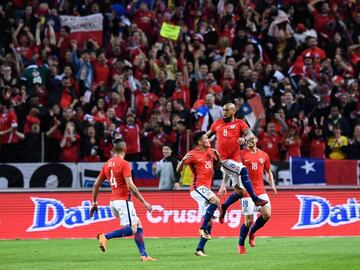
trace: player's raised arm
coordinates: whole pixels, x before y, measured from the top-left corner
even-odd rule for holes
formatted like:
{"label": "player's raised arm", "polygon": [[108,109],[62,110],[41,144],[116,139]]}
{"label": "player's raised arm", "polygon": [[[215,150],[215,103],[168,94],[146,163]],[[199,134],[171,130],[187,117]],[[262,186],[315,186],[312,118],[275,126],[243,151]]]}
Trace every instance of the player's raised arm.
{"label": "player's raised arm", "polygon": [[181,173],[186,165],[187,165],[188,160],[193,156],[190,154],[186,154],[183,158],[178,164],[176,170],[179,173]]}
{"label": "player's raised arm", "polygon": [[150,212],[152,211],[152,207],[143,197],[140,193],[138,189],[134,183],[133,182],[132,177],[127,177],[126,176],[125,181],[129,189],[140,202],[144,205],[146,209]]}
{"label": "player's raised arm", "polygon": [[256,137],[255,136],[250,128],[248,128],[244,130],[244,137],[240,137],[238,140],[238,142],[241,146],[242,145],[247,141],[252,139]]}
{"label": "player's raised arm", "polygon": [[209,141],[213,141],[215,139],[214,134],[215,136],[215,132],[214,131],[210,129],[211,130],[209,130],[206,132],[206,136],[211,140]]}

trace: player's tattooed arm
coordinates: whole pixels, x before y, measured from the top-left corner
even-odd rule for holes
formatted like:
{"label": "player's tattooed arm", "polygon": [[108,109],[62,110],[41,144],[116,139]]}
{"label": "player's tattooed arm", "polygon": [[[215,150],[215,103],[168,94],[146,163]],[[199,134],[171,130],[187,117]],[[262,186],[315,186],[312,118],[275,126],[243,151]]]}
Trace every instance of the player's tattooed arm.
{"label": "player's tattooed arm", "polygon": [[244,137],[240,137],[237,142],[238,142],[238,144],[242,145],[248,140],[250,140],[256,137],[254,135],[250,128],[247,129],[245,129],[244,132]]}
{"label": "player's tattooed arm", "polygon": [[133,182],[132,177],[126,177],[125,180],[127,185],[129,189],[139,201],[143,204],[146,209],[150,212],[152,211],[152,207],[143,197],[140,193],[138,189],[134,183]]}

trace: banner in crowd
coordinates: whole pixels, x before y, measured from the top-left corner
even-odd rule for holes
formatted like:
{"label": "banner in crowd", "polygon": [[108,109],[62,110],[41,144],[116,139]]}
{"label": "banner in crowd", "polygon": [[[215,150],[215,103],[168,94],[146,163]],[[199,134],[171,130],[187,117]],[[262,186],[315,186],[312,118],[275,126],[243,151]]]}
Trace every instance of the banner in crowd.
{"label": "banner in crowd", "polygon": [[294,157],[290,159],[290,167],[292,184],[316,184],[339,185],[359,185],[360,181],[359,178],[359,169],[360,163],[356,160],[329,160],[305,158],[300,158]]}
{"label": "banner in crowd", "polygon": [[[30,188],[34,187],[41,188],[47,188],[68,187],[77,188],[84,187],[91,188],[93,185],[104,163],[83,163],[6,163],[0,164],[0,189],[9,188]],[[157,187],[159,183],[159,179],[152,174],[152,162],[131,162],[133,173],[134,183],[140,187]],[[105,180],[101,187],[110,187],[108,182]]]}
{"label": "banner in crowd", "polygon": [[82,47],[89,39],[92,39],[98,43],[100,47],[102,46],[103,32],[103,14],[93,14],[95,15],[83,16],[60,16],[61,26],[67,26],[71,29],[70,38],[72,40],[76,40],[78,47]]}
{"label": "banner in crowd", "polygon": [[[133,176],[134,182],[137,186],[142,187],[158,187],[159,180],[152,172],[152,162],[131,162]],[[85,187],[92,187],[104,163],[79,163],[79,171],[81,176],[82,186]],[[110,187],[109,182],[105,181],[102,186],[105,187]]]}
{"label": "banner in crowd", "polygon": [[[110,192],[101,192],[99,196],[99,209],[93,218],[90,218],[91,199],[91,192],[46,192],[40,193],[0,193],[0,239],[59,238],[95,238],[97,233],[113,231],[119,228],[119,222],[112,213],[109,206]],[[277,195],[269,194],[272,208],[272,216],[270,220],[257,234],[261,236],[360,236],[360,190],[280,190]],[[153,205],[152,213],[147,212],[141,203],[134,197],[135,208],[146,232],[146,237],[197,237],[202,218],[198,211],[198,205],[186,191],[161,192],[142,191],[143,197]],[[237,237],[243,218],[239,204],[233,204],[225,216],[225,223],[221,224],[214,220],[213,237]],[[98,245],[94,242],[94,248]]]}
{"label": "banner in crowd", "polygon": [[79,188],[80,184],[78,170],[78,164],[74,163],[4,163],[0,165],[0,188],[45,188],[58,188],[56,187],[64,188],[66,187]]}

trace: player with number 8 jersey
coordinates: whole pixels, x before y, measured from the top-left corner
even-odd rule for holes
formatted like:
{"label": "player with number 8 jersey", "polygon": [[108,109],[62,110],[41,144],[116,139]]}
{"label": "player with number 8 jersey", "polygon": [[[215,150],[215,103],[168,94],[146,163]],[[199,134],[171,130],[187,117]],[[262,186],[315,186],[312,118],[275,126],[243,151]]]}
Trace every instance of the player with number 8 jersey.
{"label": "player with number 8 jersey", "polygon": [[223,224],[226,211],[229,206],[242,198],[245,194],[245,190],[248,192],[256,206],[264,205],[268,202],[260,198],[255,193],[246,168],[241,162],[241,156],[240,145],[244,144],[246,140],[253,138],[254,136],[247,124],[243,121],[239,119],[235,119],[236,106],[232,103],[228,103],[223,106],[223,118],[216,121],[211,125],[210,129],[207,133],[207,137],[211,138],[211,136],[216,135],[217,141],[217,148],[220,154],[221,162],[221,170],[223,173],[223,179],[219,193],[219,197],[226,193],[226,187],[227,183],[231,178],[232,182],[232,185],[235,190],[220,207],[220,211],[219,222]]}

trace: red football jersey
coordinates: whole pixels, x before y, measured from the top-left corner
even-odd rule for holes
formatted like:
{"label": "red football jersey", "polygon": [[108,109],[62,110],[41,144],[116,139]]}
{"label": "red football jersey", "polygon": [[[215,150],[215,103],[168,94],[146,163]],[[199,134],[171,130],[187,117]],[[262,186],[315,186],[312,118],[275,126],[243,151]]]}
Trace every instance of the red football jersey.
{"label": "red football jersey", "polygon": [[129,163],[122,158],[118,156],[109,159],[103,166],[99,176],[103,182],[106,178],[110,183],[112,189],[111,200],[130,200],[130,192],[126,183],[125,180],[126,177],[131,177],[131,168]]}
{"label": "red football jersey", "polygon": [[[269,170],[270,168],[270,160],[268,154],[263,151],[259,149],[254,153],[247,149],[246,149],[242,151],[241,152],[241,156],[243,164],[247,167],[250,179],[252,183],[254,190],[255,193],[259,195],[262,194],[266,193],[263,180],[263,175],[265,170]],[[248,193],[246,196],[249,197]]]}
{"label": "red football jersey", "polygon": [[240,153],[240,147],[237,140],[244,135],[244,131],[249,128],[247,124],[242,120],[236,119],[231,122],[226,122],[225,123],[223,119],[219,119],[211,125],[210,130],[216,134],[218,149],[222,160],[229,159],[239,162],[241,162]]}
{"label": "red football jersey", "polygon": [[196,188],[200,186],[204,186],[210,188],[212,183],[213,169],[213,161],[216,160],[216,157],[209,148],[207,151],[201,151],[196,148],[195,148],[187,153],[192,156],[190,159],[185,162],[190,168],[192,172],[193,178],[192,183],[190,187],[190,191],[192,191]]}
{"label": "red football jersey", "polygon": [[[0,131],[4,131],[7,130],[12,127],[15,126],[17,127],[18,124],[17,117],[16,113],[13,111],[10,111],[0,114]],[[17,143],[19,140],[18,136],[13,132],[10,132],[0,137],[0,141],[2,144]]]}

